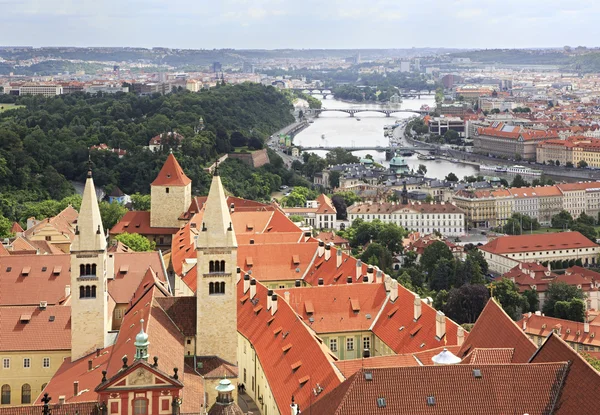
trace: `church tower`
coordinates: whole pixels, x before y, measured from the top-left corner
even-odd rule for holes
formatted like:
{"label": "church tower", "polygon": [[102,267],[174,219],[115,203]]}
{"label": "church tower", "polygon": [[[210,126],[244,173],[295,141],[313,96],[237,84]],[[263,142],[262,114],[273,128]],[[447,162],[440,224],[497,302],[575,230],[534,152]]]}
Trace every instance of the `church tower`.
{"label": "church tower", "polygon": [[216,167],[204,211],[202,227],[197,240],[197,320],[196,355],[201,356],[216,355],[233,364],[237,364],[237,313],[236,292],[237,242],[233,227],[225,193]]}
{"label": "church tower", "polygon": [[106,270],[107,258],[107,245],[103,227],[94,184],[90,170],[88,174],[84,190],[74,238],[71,248],[71,355],[72,362],[99,348],[106,347],[108,329],[111,325],[108,312],[107,274]]}
{"label": "church tower", "polygon": [[191,180],[185,174],[173,154],[171,153],[168,157],[158,175],[151,185],[151,206],[150,223],[151,227],[158,227],[179,228],[180,224],[178,219],[182,213],[187,211],[191,203]]}

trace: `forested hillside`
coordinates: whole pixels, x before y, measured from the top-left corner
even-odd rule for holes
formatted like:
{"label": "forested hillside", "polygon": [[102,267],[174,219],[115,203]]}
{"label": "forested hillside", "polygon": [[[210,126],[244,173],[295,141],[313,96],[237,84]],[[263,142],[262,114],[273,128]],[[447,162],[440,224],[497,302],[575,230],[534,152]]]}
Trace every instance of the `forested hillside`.
{"label": "forested hillside", "polygon": [[[15,204],[33,200],[60,199],[74,192],[69,180],[81,181],[85,178],[90,153],[93,165],[95,182],[100,186],[118,186],[126,193],[148,193],[150,184],[163,164],[169,149],[156,154],[144,148],[153,136],[170,131],[176,131],[185,137],[180,148],[173,151],[188,175],[193,181],[195,194],[206,193],[209,178],[203,169],[220,155],[232,150],[232,142],[237,146],[261,147],[265,137],[293,121],[289,100],[275,89],[257,84],[244,84],[233,86],[222,86],[198,93],[179,91],[171,94],[142,97],[131,94],[93,96],[83,93],[47,98],[39,96],[26,96],[17,98],[15,103],[26,106],[19,109],[0,112],[0,213],[13,210]],[[234,160],[224,163],[232,166],[222,169],[236,178],[224,177],[239,196],[260,199],[268,198],[269,192],[281,184],[280,175],[286,183],[296,180],[284,167],[281,159],[272,153],[273,165],[258,169],[239,166]],[[115,153],[104,151],[88,151],[89,147],[102,143],[128,151],[121,160]],[[204,130],[198,131],[200,116],[204,121]],[[7,209],[7,204],[13,205],[13,209]]]}

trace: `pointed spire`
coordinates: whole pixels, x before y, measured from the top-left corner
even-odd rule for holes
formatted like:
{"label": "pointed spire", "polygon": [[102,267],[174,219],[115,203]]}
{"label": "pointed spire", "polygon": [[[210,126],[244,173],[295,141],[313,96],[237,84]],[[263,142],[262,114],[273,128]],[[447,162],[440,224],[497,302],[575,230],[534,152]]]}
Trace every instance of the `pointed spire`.
{"label": "pointed spire", "polygon": [[172,152],[168,156],[164,164],[156,178],[151,185],[154,186],[186,186],[192,181],[186,175],[176,159]]}
{"label": "pointed spire", "polygon": [[91,167],[88,172],[77,222],[77,231],[71,247],[71,251],[104,251],[107,245],[101,218],[96,192],[92,176]]}
{"label": "pointed spire", "polygon": [[199,236],[199,247],[214,247],[237,246],[236,237],[231,225],[232,221],[225,193],[220,176],[214,174],[206,202],[203,217],[203,224],[202,231]]}

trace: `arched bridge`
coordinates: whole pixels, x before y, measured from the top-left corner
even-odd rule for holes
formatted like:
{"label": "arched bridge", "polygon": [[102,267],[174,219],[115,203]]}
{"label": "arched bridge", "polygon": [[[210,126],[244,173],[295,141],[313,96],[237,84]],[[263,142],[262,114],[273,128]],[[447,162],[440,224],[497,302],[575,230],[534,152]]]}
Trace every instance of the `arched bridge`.
{"label": "arched bridge", "polygon": [[371,150],[379,152],[400,150],[423,151],[428,151],[435,150],[435,148],[425,147],[409,147],[387,146],[380,146],[374,145],[376,146],[301,146],[302,151],[307,151],[322,150],[331,151],[340,148],[350,152],[357,151]]}
{"label": "arched bridge", "polygon": [[326,112],[343,112],[349,114],[353,118],[357,113],[368,112],[376,112],[384,114],[389,117],[394,113],[414,113],[422,115],[426,115],[430,112],[426,110],[393,109],[341,109],[325,108],[320,109],[312,109],[311,112],[317,118],[321,113]]}

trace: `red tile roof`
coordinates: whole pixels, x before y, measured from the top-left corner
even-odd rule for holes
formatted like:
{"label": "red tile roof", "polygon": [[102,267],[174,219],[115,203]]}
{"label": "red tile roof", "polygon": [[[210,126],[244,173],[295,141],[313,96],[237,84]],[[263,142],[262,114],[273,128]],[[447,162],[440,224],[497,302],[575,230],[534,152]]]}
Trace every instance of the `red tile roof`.
{"label": "red tile roof", "polygon": [[558,232],[560,233],[538,234],[531,234],[511,236],[502,236],[495,239],[480,247],[479,249],[499,255],[512,253],[556,250],[597,247],[599,246],[578,232]]}
{"label": "red tile roof", "polygon": [[[114,253],[114,279],[108,279],[108,287],[109,293],[117,303],[128,303],[136,290],[147,273],[149,266],[155,272],[158,280],[166,284],[166,276],[164,272],[161,257],[159,252],[128,252],[124,253]],[[126,272],[120,272],[126,269]]]}
{"label": "red tile roof", "polygon": [[600,347],[600,325],[589,324],[589,332],[585,333],[584,324],[585,323],[533,314],[527,314],[517,323],[520,327],[524,327],[524,332],[528,334],[543,337],[547,337],[550,333],[555,332],[566,342],[580,343],[586,345]]}
{"label": "red tile roof", "polygon": [[117,235],[123,233],[137,233],[143,235],[173,235],[179,230],[178,228],[158,227],[150,227],[150,211],[128,211],[117,224],[110,229],[110,235]]}
{"label": "red tile roof", "polygon": [[[288,413],[292,394],[302,409],[315,399],[311,385],[319,384],[323,389],[323,394],[332,390],[340,384],[342,377],[332,363],[334,358],[330,356],[327,347],[320,342],[293,310],[282,298],[278,297],[278,309],[272,319],[270,311],[266,309],[267,289],[262,284],[256,283],[256,301],[238,301],[238,332],[251,342],[256,352],[268,382],[272,387],[272,393],[281,414]],[[238,298],[243,298],[243,279],[237,284]],[[266,306],[257,312],[253,311],[257,305]],[[306,385],[299,382],[302,378],[308,378]],[[286,351],[281,349],[288,344],[293,346]],[[296,371],[291,368],[301,362]]]}
{"label": "red tile roof", "polygon": [[598,408],[597,399],[590,397],[595,397],[600,396],[600,374],[593,368],[576,352],[563,340],[555,334],[551,333],[544,343],[531,359],[531,363],[535,364],[548,362],[569,361],[571,365],[563,387],[562,392],[558,401],[556,411],[556,415],[570,415],[572,414],[589,415],[598,413]]}
{"label": "red tile roof", "polygon": [[[317,400],[312,406],[302,411],[304,415],[326,414],[331,415],[433,414],[448,415],[464,414],[469,415],[481,414],[492,415],[517,414],[543,415],[550,413],[548,408],[553,408],[557,400],[568,369],[568,362],[531,365],[483,365],[477,367],[481,376],[475,376],[472,365],[424,366],[362,369],[333,391]],[[365,373],[370,373],[370,379],[366,378]],[[429,404],[427,399],[433,399]]]}
{"label": "red tile roof", "polygon": [[15,234],[24,232],[23,228],[21,226],[18,222],[14,222],[11,227],[10,232],[11,233]]}
{"label": "red tile roof", "polygon": [[[331,286],[321,286],[289,289],[290,297],[289,302],[291,306],[317,334],[368,330],[383,305],[386,298],[386,290],[383,283],[375,283],[373,284],[350,284]],[[357,312],[353,311],[351,302],[356,301]],[[285,290],[275,290],[282,297]]]}
{"label": "red tile roof", "polygon": [[[275,244],[267,245],[242,245],[238,247],[238,265],[242,270],[247,272],[251,270],[253,277],[260,281],[268,281],[291,280],[301,279],[315,257],[318,243],[306,243]],[[299,263],[294,263],[293,256],[297,255],[299,259]],[[252,258],[252,265],[248,264],[247,258]]]}
{"label": "red tile roof", "polygon": [[[69,351],[71,347],[71,306],[49,306],[41,310],[39,306],[26,306],[12,307],[0,307],[0,352],[17,351],[36,351],[59,350]],[[27,315],[31,318],[26,322],[20,319],[22,315]]]}
{"label": "red tile roof", "polygon": [[435,348],[446,345],[458,345],[457,332],[459,326],[449,318],[445,318],[446,324],[446,337],[441,339],[436,338],[436,310],[421,300],[421,316],[415,323],[414,318],[414,304],[415,294],[398,284],[398,298],[393,303],[388,298],[383,310],[377,318],[372,329],[373,333],[377,336],[396,353],[413,353]]}
{"label": "red tile roof", "polygon": [[173,154],[171,153],[167,158],[164,164],[156,178],[151,184],[153,186],[186,186],[191,183],[191,179],[186,176]]}
{"label": "red tile roof", "polygon": [[505,364],[512,363],[514,352],[514,348],[476,348],[468,354],[462,361],[463,364],[479,365],[494,364]]}
{"label": "red tile roof", "polygon": [[[0,265],[0,293],[10,293],[10,295],[0,295],[0,306],[15,305],[39,305],[40,301],[46,301],[50,305],[55,305],[65,299],[65,287],[70,284],[70,254],[58,254],[56,255],[17,255],[3,256]],[[28,274],[24,275],[22,270],[29,268]]]}
{"label": "red tile roof", "polygon": [[537,347],[529,338],[505,312],[494,299],[490,299],[480,315],[468,336],[465,340],[457,356],[463,358],[470,352],[477,348],[514,348],[513,363],[522,363],[527,362],[532,354],[536,351]]}

